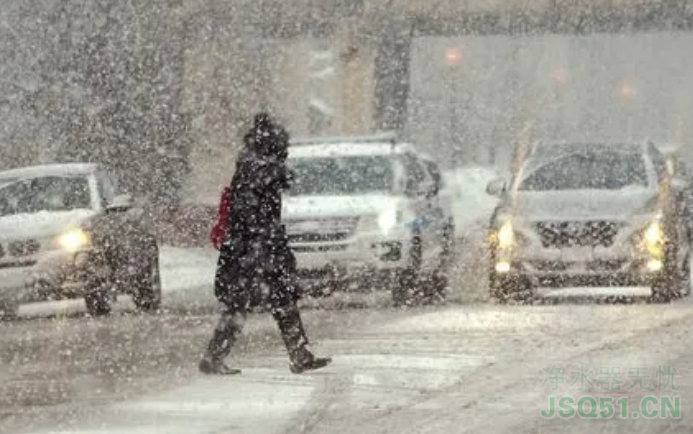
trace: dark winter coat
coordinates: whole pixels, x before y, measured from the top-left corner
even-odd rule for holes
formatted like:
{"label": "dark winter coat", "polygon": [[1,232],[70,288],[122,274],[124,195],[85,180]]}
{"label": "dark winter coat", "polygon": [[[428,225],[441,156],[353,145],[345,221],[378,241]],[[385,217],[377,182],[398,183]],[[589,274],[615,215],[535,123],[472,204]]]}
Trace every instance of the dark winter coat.
{"label": "dark winter coat", "polygon": [[[290,176],[286,163],[287,136],[283,129],[273,126],[260,132],[257,126],[245,137],[245,147],[238,158],[234,175],[230,186],[231,192],[226,237],[221,246],[214,294],[222,301],[236,299],[240,296],[257,300],[260,284],[264,283],[275,290],[281,285],[277,282],[293,281],[295,270],[295,259],[289,247],[287,237],[281,221],[282,191],[289,186]],[[286,291],[294,291],[293,285],[282,285],[292,287]],[[298,295],[291,294],[289,299]]]}

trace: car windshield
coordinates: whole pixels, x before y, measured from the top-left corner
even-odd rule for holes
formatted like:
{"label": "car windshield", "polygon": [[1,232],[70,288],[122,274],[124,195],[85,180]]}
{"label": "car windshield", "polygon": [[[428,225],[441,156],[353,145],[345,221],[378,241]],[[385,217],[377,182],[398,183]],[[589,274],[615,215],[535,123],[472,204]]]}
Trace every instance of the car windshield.
{"label": "car windshield", "polygon": [[391,191],[394,183],[393,159],[383,156],[351,156],[349,157],[297,158],[289,161],[290,166],[294,173],[294,179],[291,187],[287,192],[290,196],[309,195],[344,195]]}
{"label": "car windshield", "polygon": [[88,179],[84,177],[72,176],[48,176],[19,180],[4,185],[1,179],[0,184],[0,216],[39,212],[44,211],[67,211],[77,209],[86,209],[91,208],[91,200]]}
{"label": "car windshield", "polygon": [[632,187],[646,187],[648,183],[647,171],[642,156],[636,153],[606,152],[585,152],[571,154],[554,160],[539,167],[531,172],[521,183],[519,189],[532,191],[555,190],[572,190],[595,189],[617,190]]}

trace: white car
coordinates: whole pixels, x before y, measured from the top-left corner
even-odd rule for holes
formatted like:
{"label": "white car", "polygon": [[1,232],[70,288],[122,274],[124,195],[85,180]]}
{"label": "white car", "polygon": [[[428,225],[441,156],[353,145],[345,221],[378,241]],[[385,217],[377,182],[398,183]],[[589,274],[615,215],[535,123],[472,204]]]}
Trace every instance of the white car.
{"label": "white car", "polygon": [[319,138],[291,141],[288,163],[294,174],[292,185],[285,195],[283,217],[290,243],[297,259],[299,273],[306,279],[339,282],[357,281],[370,285],[385,281],[391,285],[393,300],[398,304],[444,296],[447,285],[447,270],[454,238],[454,223],[447,205],[440,199],[441,179],[433,161],[420,155],[411,144],[399,143],[393,135],[361,137]]}
{"label": "white car", "polygon": [[28,167],[0,172],[0,317],[14,317],[21,303],[55,299],[83,297],[90,314],[101,315],[110,313],[110,304],[118,293],[129,293],[139,309],[148,311],[158,309],[161,299],[157,242],[155,237],[133,207],[129,196],[116,194],[115,183],[107,171],[95,164],[70,163]]}

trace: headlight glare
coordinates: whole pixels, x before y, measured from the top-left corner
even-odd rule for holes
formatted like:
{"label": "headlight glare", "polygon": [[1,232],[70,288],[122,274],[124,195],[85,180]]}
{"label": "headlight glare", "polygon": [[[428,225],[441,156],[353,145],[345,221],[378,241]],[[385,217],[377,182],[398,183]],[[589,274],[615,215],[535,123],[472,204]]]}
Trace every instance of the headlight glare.
{"label": "headlight glare", "polygon": [[381,213],[378,217],[378,224],[381,230],[385,232],[389,232],[391,230],[397,225],[399,218],[398,213],[396,209],[391,209]]}
{"label": "headlight glare", "polygon": [[644,236],[643,238],[647,246],[657,246],[663,243],[664,239],[664,234],[660,224],[657,220],[648,226],[644,232]]}
{"label": "headlight glare", "polygon": [[497,234],[499,247],[505,249],[512,247],[515,238],[514,234],[514,230],[512,224],[506,220],[500,227]]}
{"label": "headlight glare", "polygon": [[77,251],[85,247],[89,244],[89,238],[87,234],[81,229],[73,229],[66,232],[59,236],[58,241],[60,247],[71,252]]}

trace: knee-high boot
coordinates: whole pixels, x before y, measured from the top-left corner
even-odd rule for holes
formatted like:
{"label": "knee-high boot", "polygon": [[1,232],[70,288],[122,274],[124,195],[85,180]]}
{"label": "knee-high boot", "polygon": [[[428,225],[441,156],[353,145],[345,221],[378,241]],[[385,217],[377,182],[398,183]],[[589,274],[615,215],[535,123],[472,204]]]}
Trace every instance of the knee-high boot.
{"label": "knee-high boot", "polygon": [[318,369],[328,365],[332,360],[329,358],[316,358],[308,348],[309,343],[306,334],[298,308],[295,303],[291,303],[284,306],[272,309],[272,313],[277,324],[288,352],[290,360],[290,368],[293,373],[300,373],[306,370]]}
{"label": "knee-high boot", "polygon": [[202,372],[213,374],[239,374],[241,371],[237,369],[232,369],[225,365],[224,360],[230,353],[233,346],[242,330],[245,319],[245,315],[237,312],[223,312],[219,321],[208,344],[207,349],[199,367]]}

